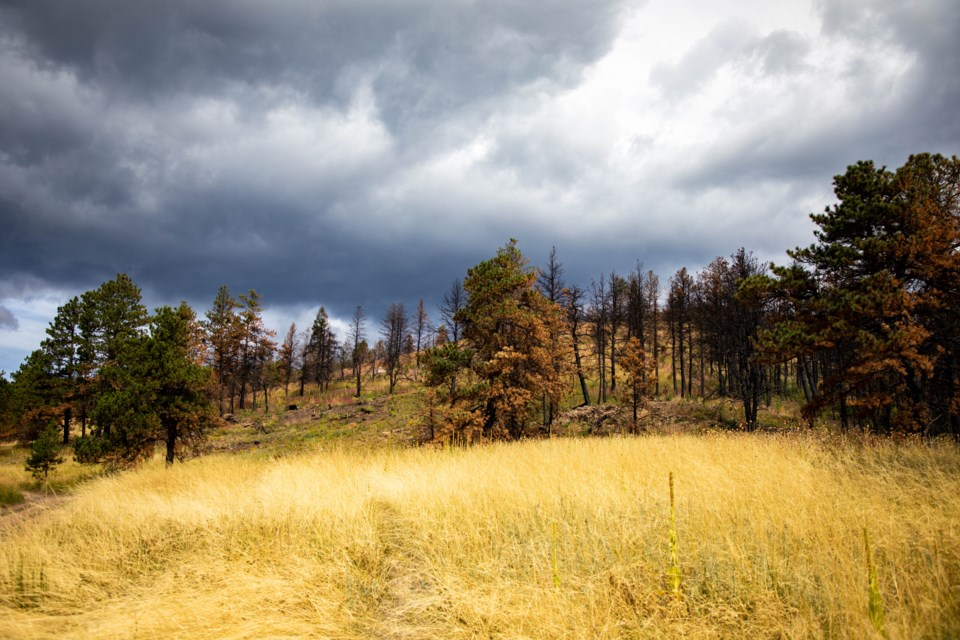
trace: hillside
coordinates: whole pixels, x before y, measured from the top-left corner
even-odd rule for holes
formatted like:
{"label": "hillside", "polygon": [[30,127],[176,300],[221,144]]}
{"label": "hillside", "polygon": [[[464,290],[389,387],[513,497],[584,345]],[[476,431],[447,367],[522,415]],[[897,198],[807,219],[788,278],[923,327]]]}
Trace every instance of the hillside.
{"label": "hillside", "polygon": [[[263,417],[240,415],[211,440],[212,454],[166,469],[159,458],[138,470],[79,481],[73,464],[57,471],[61,500],[0,527],[0,638],[248,638],[281,637],[350,638],[815,637],[848,638],[879,637],[871,620],[863,529],[868,527],[888,638],[952,637],[960,633],[960,457],[955,444],[859,440],[787,431],[751,435],[686,424],[689,417],[665,415],[666,423],[639,437],[561,438],[460,448],[410,447],[417,394],[411,391],[394,397],[372,397],[361,404],[311,403]],[[669,473],[675,475],[679,598],[671,586]],[[681,403],[665,403],[660,413],[685,411]]]}

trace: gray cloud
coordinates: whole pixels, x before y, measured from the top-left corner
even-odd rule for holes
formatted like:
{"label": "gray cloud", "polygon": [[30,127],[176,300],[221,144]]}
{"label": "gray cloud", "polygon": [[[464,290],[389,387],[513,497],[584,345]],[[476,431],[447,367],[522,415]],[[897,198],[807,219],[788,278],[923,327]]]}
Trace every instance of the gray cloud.
{"label": "gray cloud", "polygon": [[497,95],[531,82],[561,86],[575,81],[579,70],[606,52],[616,32],[617,2],[582,5],[557,1],[530,6],[508,2],[455,3],[443,2],[306,2],[120,3],[95,0],[82,6],[66,0],[3,4],[1,78],[19,91],[0,100],[0,212],[7,224],[0,268],[12,279],[33,276],[68,287],[91,287],[123,270],[164,296],[208,297],[221,279],[267,290],[283,302],[321,293],[339,300],[376,286],[386,270],[401,281],[422,282],[438,270],[423,266],[416,250],[442,260],[443,247],[419,246],[417,228],[378,239],[378,229],[396,225],[368,193],[396,176],[397,161],[414,165],[429,157],[437,130],[448,136],[465,135],[496,106]]}
{"label": "gray cloud", "polygon": [[[960,134],[957,117],[958,8],[940,0],[936,19],[894,1],[871,5],[827,0],[817,5],[823,33],[795,30],[788,23],[764,31],[746,16],[729,16],[681,48],[619,62],[618,84],[594,89],[607,57],[625,37],[626,18],[644,10],[644,3],[618,0],[591,3],[421,0],[334,0],[119,2],[110,0],[0,0],[0,84],[11,89],[0,95],[0,302],[48,291],[80,293],[124,271],[142,286],[150,304],[187,300],[203,311],[220,285],[262,291],[268,304],[300,309],[321,304],[344,318],[359,303],[375,316],[391,301],[437,300],[451,281],[515,236],[534,263],[542,263],[555,243],[572,281],[586,284],[604,270],[628,271],[639,258],[665,278],[682,264],[694,270],[742,245],[768,258],[795,244],[806,230],[806,213],[825,204],[830,176],[861,157],[898,165],[913,151],[956,149]],[[853,53],[848,66],[824,77],[818,55],[825,42],[843,42]],[[696,111],[706,87],[723,90],[722,82],[738,82],[711,111]],[[638,113],[657,110],[654,124],[620,125]],[[878,74],[895,57],[908,69]],[[631,104],[623,97],[639,84],[641,97]],[[682,130],[689,125],[703,138],[687,140]],[[22,327],[36,323],[17,307]]]}
{"label": "gray cloud", "polygon": [[[779,74],[788,89],[778,102],[765,95],[757,99],[749,98],[733,103],[727,115],[729,133],[704,148],[704,155],[675,176],[677,186],[685,188],[713,188],[719,185],[804,181],[812,188],[829,166],[831,174],[839,173],[856,159],[870,158],[893,167],[903,163],[910,152],[931,151],[953,154],[960,145],[960,121],[951,115],[960,97],[960,80],[954,68],[960,60],[960,48],[954,35],[960,27],[960,6],[945,0],[920,7],[896,2],[869,3],[830,0],[820,3],[823,37],[834,43],[843,43],[855,53],[836,75],[812,87],[804,78],[811,44],[794,34],[780,30],[765,37],[737,41],[735,30],[721,29],[709,35],[683,58],[678,67],[691,65],[699,71],[679,72],[678,78],[697,77],[701,81],[728,60],[749,51],[764,73]],[[898,61],[904,68],[890,70]]]}
{"label": "gray cloud", "polygon": [[432,0],[404,3],[381,0],[323,2],[288,0],[268,4],[222,0],[200,3],[182,0],[164,3],[117,3],[107,0],[92,0],[81,5],[69,0],[39,0],[0,9],[9,27],[8,39],[24,56],[74,72],[83,84],[94,86],[119,99],[163,101],[180,94],[216,96],[243,94],[254,86],[298,93],[317,103],[350,101],[354,82],[370,75],[389,121],[430,118],[457,106],[498,95],[513,86],[544,78],[562,82],[575,78],[578,69],[604,53],[614,36],[620,0],[585,4],[551,0],[534,3],[495,1],[463,3]]}
{"label": "gray cloud", "polygon": [[700,92],[725,65],[737,65],[760,75],[776,76],[787,75],[802,68],[805,56],[811,51],[810,43],[798,33],[786,30],[777,30],[763,36],[745,20],[729,20],[717,26],[686,53],[675,63],[661,63],[655,66],[651,73],[651,81],[672,101],[683,99]]}
{"label": "gray cloud", "polygon": [[730,20],[716,27],[694,47],[685,53],[676,64],[660,63],[651,72],[651,79],[670,99],[680,99],[698,91],[725,64],[749,52],[757,41],[754,31],[744,20]]}
{"label": "gray cloud", "polygon": [[19,328],[19,323],[16,317],[10,310],[3,306],[0,306],[0,329],[15,330]]}
{"label": "gray cloud", "polygon": [[763,71],[771,75],[788,74],[802,68],[804,64],[804,59],[811,50],[810,43],[798,33],[785,30],[777,30],[758,40],[753,46],[753,53],[760,58]]}
{"label": "gray cloud", "polygon": [[955,115],[960,96],[960,75],[956,71],[960,62],[960,40],[955,36],[960,30],[960,4],[947,0],[934,0],[922,3],[905,3],[888,0],[867,4],[845,0],[824,0],[820,6],[825,33],[857,43],[875,43],[903,48],[913,56],[914,64],[910,71],[911,82],[898,113],[890,119],[899,124],[891,127],[888,133],[898,146],[911,144],[924,148],[946,149],[955,152],[960,142],[960,120]]}

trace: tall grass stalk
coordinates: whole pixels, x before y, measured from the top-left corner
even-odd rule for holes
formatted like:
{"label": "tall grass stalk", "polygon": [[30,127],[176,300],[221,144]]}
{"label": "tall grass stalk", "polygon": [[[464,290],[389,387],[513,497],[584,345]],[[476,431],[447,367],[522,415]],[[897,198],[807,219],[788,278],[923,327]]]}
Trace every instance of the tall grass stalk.
{"label": "tall grass stalk", "polygon": [[555,588],[559,588],[561,585],[558,566],[557,535],[557,529],[556,522],[552,522],[552,536],[553,540],[552,557],[553,583]]}
{"label": "tall grass stalk", "polygon": [[670,500],[669,525],[671,564],[668,574],[672,592],[678,601],[682,599],[681,586],[681,572],[678,559],[678,549],[677,534],[675,521],[674,475],[672,471],[669,474],[669,496]]}
{"label": "tall grass stalk", "polygon": [[864,525],[863,530],[865,550],[868,572],[868,612],[870,620],[874,627],[879,633],[884,634],[884,626],[885,612],[883,600],[880,589],[878,573],[872,556],[868,529]]}

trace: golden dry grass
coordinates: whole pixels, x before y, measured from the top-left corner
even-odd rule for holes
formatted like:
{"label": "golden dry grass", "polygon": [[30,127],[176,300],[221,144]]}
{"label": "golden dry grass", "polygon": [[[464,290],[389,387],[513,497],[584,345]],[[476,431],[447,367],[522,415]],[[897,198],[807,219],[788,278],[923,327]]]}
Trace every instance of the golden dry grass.
{"label": "golden dry grass", "polygon": [[[804,436],[721,435],[544,441],[448,450],[357,451],[330,450],[275,460],[241,456],[214,456],[165,469],[160,464],[87,483],[63,504],[0,536],[0,637],[7,638],[740,638],[877,638],[868,615],[868,575],[862,528],[868,526],[891,638],[960,637],[960,454],[953,444],[818,441]],[[675,472],[677,529],[682,601],[670,591],[668,472]]]}

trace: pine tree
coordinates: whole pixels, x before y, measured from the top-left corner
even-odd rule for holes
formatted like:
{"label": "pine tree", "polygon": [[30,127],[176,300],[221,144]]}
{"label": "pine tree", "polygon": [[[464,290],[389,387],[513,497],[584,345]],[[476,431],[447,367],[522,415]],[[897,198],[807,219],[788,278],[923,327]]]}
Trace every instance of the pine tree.
{"label": "pine tree", "polygon": [[416,316],[414,324],[414,331],[412,336],[414,344],[415,362],[416,370],[419,371],[420,363],[420,356],[421,352],[426,345],[426,339],[431,330],[430,320],[426,310],[424,301],[421,297],[418,304]]}
{"label": "pine tree", "polygon": [[15,425],[14,404],[13,400],[14,396],[14,387],[12,383],[6,376],[6,372],[0,369],[0,437],[9,437],[13,434]]}
{"label": "pine tree", "polygon": [[73,416],[74,405],[80,401],[83,386],[80,362],[80,354],[82,347],[81,321],[82,307],[79,298],[75,297],[58,309],[57,314],[46,331],[48,337],[41,343],[41,348],[50,355],[52,367],[51,373],[56,379],[56,397],[50,399],[62,410],[63,444],[67,444],[70,436],[70,427]]}
{"label": "pine tree", "polygon": [[81,328],[85,333],[95,366],[99,367],[116,359],[127,342],[141,337],[149,319],[148,311],[141,301],[141,291],[126,274],[118,274],[115,279],[104,283],[97,289],[86,293],[81,297],[86,314],[82,321],[86,325]]}
{"label": "pine tree", "polygon": [[447,329],[449,339],[456,343],[461,336],[461,324],[457,316],[466,303],[467,299],[467,295],[463,287],[463,283],[461,279],[457,278],[452,283],[449,290],[444,295],[440,307],[440,312]]}
{"label": "pine tree", "polygon": [[289,384],[293,375],[294,365],[297,355],[297,329],[295,323],[291,323],[288,331],[279,349],[279,369],[280,379],[284,386],[284,397],[287,398],[289,393]]}
{"label": "pine tree", "polygon": [[621,366],[627,377],[628,396],[632,410],[632,433],[638,433],[638,419],[640,411],[645,407],[651,394],[654,382],[653,377],[654,366],[652,360],[643,348],[642,343],[638,337],[633,336],[628,339],[621,358]]}
{"label": "pine tree", "polygon": [[328,314],[322,305],[316,314],[309,338],[305,347],[308,357],[309,373],[321,392],[325,390],[332,375],[336,344],[336,337],[331,327]]}
{"label": "pine tree", "polygon": [[46,479],[50,471],[63,462],[63,458],[60,456],[61,448],[59,440],[59,431],[55,422],[50,422],[46,428],[42,431],[37,439],[32,443],[30,456],[26,460],[25,470],[30,471],[37,480]]}
{"label": "pine tree", "polygon": [[537,272],[530,267],[512,239],[493,259],[481,263],[470,269],[464,282],[464,288],[468,295],[467,305],[457,315],[463,326],[463,335],[473,351],[472,366],[485,385],[482,412],[484,434],[505,436],[516,439],[522,436],[532,408],[542,393],[552,400],[559,400],[566,385],[566,346],[561,347],[550,336],[564,334],[560,306],[549,302],[535,287]]}
{"label": "pine tree", "polygon": [[815,244],[788,252],[795,263],[774,269],[773,278],[753,280],[749,286],[768,298],[778,315],[776,324],[761,336],[767,359],[817,359],[820,377],[804,410],[810,420],[826,407],[836,406],[844,428],[852,421],[881,431],[900,430],[960,434],[957,353],[957,293],[960,282],[960,159],[925,154],[913,157],[894,173],[865,160],[850,167],[833,181],[839,203],[811,217],[817,226]]}
{"label": "pine tree", "polygon": [[367,356],[368,350],[368,346],[365,340],[364,315],[362,307],[357,305],[354,312],[348,334],[348,338],[350,345],[351,360],[356,384],[355,397],[360,399],[362,387],[362,368]]}
{"label": "pine tree", "polygon": [[405,339],[408,335],[407,330],[408,321],[402,303],[393,303],[389,308],[382,322],[383,352],[383,362],[388,375],[389,393],[393,394],[397,383],[401,368],[401,358],[404,350],[403,345]]}
{"label": "pine tree", "polygon": [[95,409],[97,423],[104,426],[104,434],[87,459],[103,459],[118,465],[134,464],[151,456],[157,444],[164,443],[166,464],[171,464],[187,450],[197,453],[207,431],[215,422],[216,410],[211,401],[212,383],[211,372],[196,362],[192,350],[193,336],[196,325],[194,314],[184,302],[176,309],[161,306],[151,320],[150,334],[128,341],[104,370],[104,374],[110,381],[113,391],[100,397]]}
{"label": "pine tree", "polygon": [[50,422],[58,419],[62,415],[56,399],[59,392],[59,383],[53,372],[54,368],[53,359],[50,354],[42,349],[37,349],[28,356],[14,374],[11,395],[12,413],[18,429],[19,440],[23,443],[31,442],[38,437]]}
{"label": "pine tree", "polygon": [[241,328],[237,310],[240,304],[230,295],[228,287],[224,284],[219,290],[211,308],[206,314],[206,319],[203,323],[209,348],[209,362],[214,372],[218,387],[219,401],[219,410],[222,416],[226,412],[225,397],[229,393],[230,410],[233,410],[234,387],[239,377],[239,361]]}
{"label": "pine tree", "polygon": [[[130,344],[142,338],[149,319],[148,311],[141,301],[141,290],[126,274],[118,274],[115,279],[104,283],[96,289],[84,293],[81,297],[80,327],[82,338],[78,353],[85,375],[90,375],[90,394],[89,403],[94,406],[100,399],[113,391],[113,380],[103,372],[109,369],[128,348]],[[110,425],[97,425],[100,435],[110,436]]]}
{"label": "pine tree", "polygon": [[569,329],[571,344],[574,356],[574,370],[577,375],[583,399],[583,406],[590,406],[590,398],[585,377],[580,350],[580,327],[586,317],[583,305],[584,291],[577,285],[564,290],[563,299],[567,325]]}
{"label": "pine tree", "polygon": [[262,317],[263,307],[260,294],[251,288],[248,293],[240,295],[239,332],[239,391],[240,395],[239,408],[245,408],[245,385],[250,384],[255,409],[258,388],[263,388],[265,404],[268,398],[268,364],[272,362],[273,354],[276,344],[272,339],[276,332],[265,328]]}

